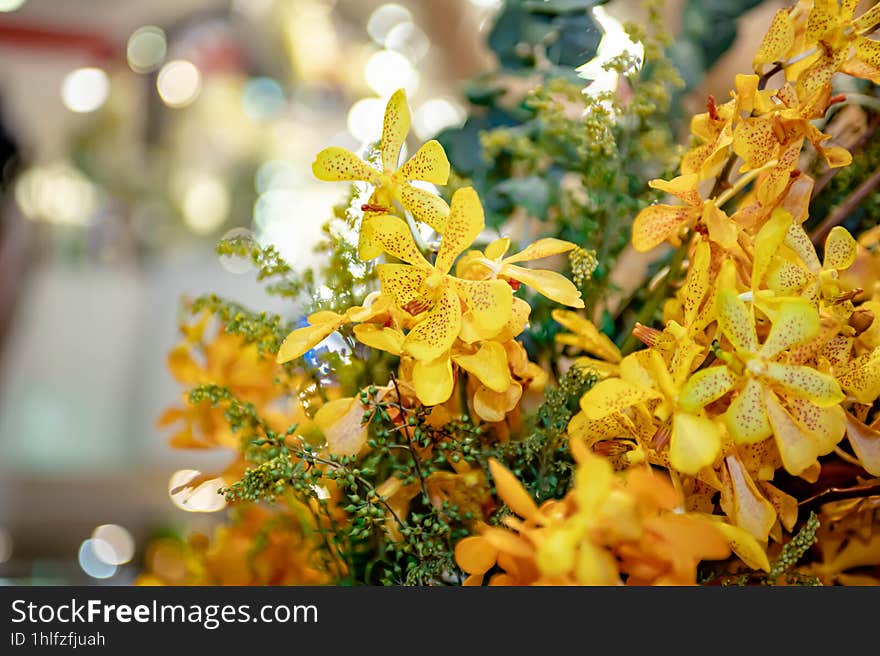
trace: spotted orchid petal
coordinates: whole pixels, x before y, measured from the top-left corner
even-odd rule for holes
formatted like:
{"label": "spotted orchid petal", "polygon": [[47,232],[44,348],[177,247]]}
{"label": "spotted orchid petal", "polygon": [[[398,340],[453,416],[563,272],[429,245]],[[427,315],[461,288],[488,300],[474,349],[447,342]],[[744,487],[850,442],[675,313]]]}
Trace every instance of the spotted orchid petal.
{"label": "spotted orchid petal", "polygon": [[451,288],[446,288],[442,292],[432,309],[426,313],[425,317],[408,333],[403,343],[404,351],[413,356],[416,360],[429,361],[434,360],[449,349],[458,335],[461,325],[461,308],[458,296]]}
{"label": "spotted orchid petal", "polygon": [[736,443],[745,445],[759,442],[772,435],[772,428],[767,417],[767,413],[764,403],[765,389],[757,379],[750,378],[742,389],[734,398],[723,417],[726,427]]}
{"label": "spotted orchid petal", "polygon": [[390,98],[385,108],[380,146],[383,170],[387,172],[397,169],[401,148],[410,129],[410,113],[404,88],[398,89]]}
{"label": "spotted orchid petal", "polygon": [[845,397],[835,379],[810,367],[801,365],[794,365],[778,362],[768,362],[763,377],[789,393],[808,400],[820,407],[829,407],[839,404]]}
{"label": "spotted orchid petal", "polygon": [[652,389],[631,383],[619,378],[610,378],[598,382],[581,397],[580,406],[587,419],[598,420],[634,405],[653,399],[659,398],[659,394]]}
{"label": "spotted orchid petal", "polygon": [[793,46],[795,38],[795,26],[788,9],[779,9],[775,15],[768,30],[763,39],[753,61],[754,70],[760,70],[761,65],[770,64],[779,61],[785,61],[787,55]]}
{"label": "spotted orchid petal", "polygon": [[560,333],[556,335],[556,342],[563,344],[572,345],[612,363],[619,363],[622,357],[619,349],[609,337],[603,333],[589,320],[574,312],[555,308],[551,313],[552,318],[572,333]]}
{"label": "spotted orchid petal", "polygon": [[718,292],[716,299],[717,318],[720,331],[728,338],[738,352],[745,353],[755,353],[758,348],[758,342],[754,324],[750,313],[745,304],[733,289],[727,288],[721,288]]}
{"label": "spotted orchid petal", "polygon": [[450,278],[458,295],[466,306],[466,312],[469,316],[466,336],[473,339],[465,340],[472,342],[481,339],[489,339],[495,337],[505,326],[511,318],[513,311],[513,291],[506,282],[499,280],[474,281]]}
{"label": "spotted orchid petal", "polygon": [[770,332],[759,352],[761,357],[769,360],[785,350],[813,339],[820,332],[820,322],[818,312],[811,302],[802,298],[790,298],[780,304],[772,325]]}
{"label": "spotted orchid petal", "polygon": [[632,245],[638,252],[647,252],[667,240],[676,238],[679,232],[698,218],[701,212],[701,208],[692,206],[679,206],[656,204],[647,207],[640,211],[633,221],[632,232]]}
{"label": "spotted orchid petal", "polygon": [[438,195],[429,191],[404,182],[397,187],[396,196],[401,205],[411,213],[415,219],[428,225],[441,235],[445,230],[450,210],[445,201]]}
{"label": "spotted orchid petal", "polygon": [[483,209],[476,191],[469,186],[456,191],[453,197],[449,216],[434,266],[444,274],[450,271],[455,260],[464,250],[468,248],[482,231],[485,225]]}
{"label": "spotted orchid petal", "polygon": [[732,455],[725,458],[722,474],[723,485],[721,499],[721,507],[730,519],[756,539],[765,543],[776,520],[775,508],[761,494],[748,472],[739,459]]}
{"label": "spotted orchid petal", "polygon": [[341,147],[333,146],[320,151],[312,165],[312,171],[316,178],[325,181],[364,181],[373,184],[377,184],[381,174],[374,168],[365,162],[353,152]]}
{"label": "spotted orchid petal", "polygon": [[718,366],[703,369],[694,373],[685,384],[678,395],[678,406],[687,412],[694,412],[719,399],[734,387],[736,380],[726,366]]}
{"label": "spotted orchid petal", "polygon": [[555,271],[539,269],[529,269],[506,263],[498,274],[508,277],[528,286],[546,297],[556,302],[570,307],[581,308],[585,306],[578,289],[568,278]]}
{"label": "spotted orchid petal", "polygon": [[422,269],[430,269],[431,265],[425,259],[414,240],[409,227],[405,221],[393,215],[381,215],[371,217],[363,222],[361,230],[361,237],[362,241],[380,248],[385,252],[415,267]]}
{"label": "spotted orchid petal", "polygon": [[379,264],[376,269],[382,292],[391,298],[397,307],[405,308],[413,301],[423,296],[422,286],[430,272],[415,267],[403,264]]}
{"label": "spotted orchid petal", "polygon": [[450,172],[450,164],[442,146],[437,140],[430,140],[421,146],[409,160],[401,166],[398,172],[401,177],[407,180],[418,180],[437,185],[443,185],[447,184]]}

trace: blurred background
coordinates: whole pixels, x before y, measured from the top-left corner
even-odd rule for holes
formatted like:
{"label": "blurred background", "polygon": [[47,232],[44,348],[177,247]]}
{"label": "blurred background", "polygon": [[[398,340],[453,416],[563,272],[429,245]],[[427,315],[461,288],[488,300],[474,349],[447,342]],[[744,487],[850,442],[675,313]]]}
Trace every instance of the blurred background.
{"label": "blurred background", "polygon": [[[232,230],[249,230],[259,242],[273,243],[294,266],[311,265],[311,249],[342,190],[313,180],[310,165],[316,151],[331,144],[357,149],[377,138],[386,97],[401,85],[409,93],[415,137],[425,141],[445,128],[463,125],[469,110],[462,88],[467,80],[496,64],[486,36],[503,4],[499,0],[165,0],[0,0],[0,499],[0,580],[10,584],[129,584],[137,574],[147,540],[157,529],[208,526],[218,513],[190,512],[167,492],[175,472],[221,466],[228,454],[172,450],[154,422],[164,408],[180,399],[180,388],[165,368],[165,354],[177,340],[181,298],[212,291],[254,308],[290,314],[292,309],[265,295],[252,277],[214,255],[215,243]],[[724,97],[732,75],[725,58],[747,65],[760,30],[747,29],[750,20],[765,26],[781,2],[676,0],[665,3],[668,27],[676,36],[677,58],[693,98]],[[592,6],[589,25],[605,34],[598,55],[615,55],[626,41],[618,21],[638,16],[639,2],[622,0],[608,3],[569,3],[569,7]]]}

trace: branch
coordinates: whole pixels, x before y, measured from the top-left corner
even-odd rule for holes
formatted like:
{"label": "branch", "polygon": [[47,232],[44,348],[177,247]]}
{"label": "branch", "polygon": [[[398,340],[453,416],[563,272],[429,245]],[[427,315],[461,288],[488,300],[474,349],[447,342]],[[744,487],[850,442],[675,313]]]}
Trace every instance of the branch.
{"label": "branch", "polygon": [[828,214],[824,220],[812,231],[811,240],[815,246],[823,242],[829,231],[834,227],[838,225],[852,213],[866,197],[880,185],[880,167],[867,178],[848,196]]}

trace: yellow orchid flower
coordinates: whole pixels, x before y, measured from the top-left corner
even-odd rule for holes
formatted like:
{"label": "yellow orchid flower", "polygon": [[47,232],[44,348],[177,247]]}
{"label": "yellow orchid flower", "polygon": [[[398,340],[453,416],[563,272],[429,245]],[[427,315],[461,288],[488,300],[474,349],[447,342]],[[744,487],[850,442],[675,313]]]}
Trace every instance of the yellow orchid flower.
{"label": "yellow orchid flower", "polygon": [[565,333],[558,333],[555,338],[557,343],[574,347],[595,357],[581,356],[574,361],[575,365],[594,370],[599,375],[603,377],[618,375],[622,355],[614,342],[597,328],[591,321],[571,311],[559,309],[555,309],[551,313],[552,318],[571,332]]}
{"label": "yellow orchid flower", "polygon": [[518,253],[505,257],[510,245],[510,238],[499,238],[489,244],[484,252],[470,251],[461,258],[457,267],[457,272],[460,277],[481,279],[496,278],[508,281],[515,290],[521,284],[525,284],[551,300],[576,308],[583,308],[584,304],[579,292],[573,283],[563,275],[555,271],[524,268],[515,264],[516,263],[540,259],[569,252],[578,246],[570,242],[553,238],[541,238]]}
{"label": "yellow orchid flower", "polygon": [[[315,177],[327,181],[365,181],[377,187],[365,209],[365,218],[392,213],[395,199],[418,220],[427,224],[439,233],[444,233],[449,212],[448,206],[439,196],[409,183],[414,180],[440,185],[447,184],[450,171],[450,164],[440,143],[435,140],[428,141],[405,163],[398,167],[400,152],[410,128],[410,114],[404,89],[400,89],[390,97],[385,112],[380,147],[382,170],[378,171],[349,150],[336,146],[327,148],[318,153],[312,167]],[[381,253],[362,241],[359,246],[359,256],[365,260],[376,258]]]}
{"label": "yellow orchid flower", "polygon": [[586,448],[573,444],[573,454],[577,463],[574,487],[564,499],[547,501],[539,507],[512,473],[493,458],[489,464],[498,495],[518,517],[504,517],[504,527],[484,525],[479,534],[460,540],[455,549],[456,562],[469,575],[464,585],[480,585],[492,569],[499,570],[488,580],[491,585],[695,585],[697,564],[701,561],[728,558],[732,546],[749,557],[749,565],[770,569],[765,554],[754,538],[738,528],[695,513],[680,513],[681,498],[665,478],[643,467],[632,468],[623,473],[615,473],[607,461],[588,452]]}
{"label": "yellow orchid flower", "polygon": [[828,84],[833,74],[839,70],[880,84],[880,43],[865,36],[874,29],[880,21],[880,4],[876,3],[858,17],[853,16],[859,2],[852,0],[816,0],[811,7],[807,21],[806,45],[817,45],[817,51],[809,65],[799,76],[799,92],[808,97],[820,85]]}
{"label": "yellow orchid flower", "polygon": [[402,344],[403,351],[424,363],[436,360],[448,351],[458,336],[469,342],[495,337],[510,319],[513,309],[513,289],[503,280],[465,280],[448,274],[455,260],[484,229],[483,210],[476,192],[468,186],[455,192],[446,231],[434,264],[429,263],[418,249],[406,223],[398,217],[389,216],[374,217],[362,227],[362,237],[405,263],[379,264],[377,270],[382,292],[393,300],[394,304],[414,318],[414,324]]}
{"label": "yellow orchid flower", "polygon": [[289,362],[301,356],[316,346],[343,325],[354,322],[365,322],[392,311],[391,303],[389,298],[375,294],[367,298],[364,306],[354,306],[341,314],[331,311],[321,311],[311,314],[307,318],[309,325],[293,330],[282,343],[276,356],[276,362],[281,363]]}
{"label": "yellow orchid flower", "polygon": [[658,179],[649,182],[650,187],[666,192],[684,201],[685,205],[672,205],[657,203],[642,209],[634,219],[632,229],[632,245],[637,251],[646,252],[666,241],[676,245],[680,243],[681,232],[686,228],[691,228],[700,221],[705,227],[710,239],[719,243],[728,248],[734,247],[737,241],[738,227],[719,206],[715,200],[703,200],[698,189],[700,179],[698,173],[687,173],[667,181]]}
{"label": "yellow orchid flower", "polygon": [[720,399],[733,390],[737,392],[723,416],[727,429],[737,444],[754,444],[772,436],[786,471],[799,476],[817,463],[818,456],[829,453],[844,435],[844,412],[838,405],[845,397],[834,378],[811,367],[785,362],[785,355],[788,350],[815,337],[820,328],[818,312],[808,300],[798,298],[784,299],[779,305],[769,333],[763,344],[759,345],[753,314],[733,289],[721,288],[716,297],[719,331],[731,345],[732,353],[718,349],[716,354],[723,364],[700,370],[689,379],[677,399],[684,408],[698,409]]}
{"label": "yellow orchid flower", "polygon": [[788,83],[775,93],[770,108],[739,121],[733,130],[732,151],[742,158],[744,163],[740,168],[741,173],[766,166],[771,160],[775,160],[775,165],[768,167],[756,185],[758,200],[767,207],[782,194],[790,180],[792,171],[796,168],[804,140],[809,140],[825,160],[829,167],[835,168],[848,165],[852,159],[849,152],[838,146],[827,147],[822,144],[832,137],[823,133],[809,121],[824,115],[829,105],[830,86],[805,100],[800,99],[793,86]]}

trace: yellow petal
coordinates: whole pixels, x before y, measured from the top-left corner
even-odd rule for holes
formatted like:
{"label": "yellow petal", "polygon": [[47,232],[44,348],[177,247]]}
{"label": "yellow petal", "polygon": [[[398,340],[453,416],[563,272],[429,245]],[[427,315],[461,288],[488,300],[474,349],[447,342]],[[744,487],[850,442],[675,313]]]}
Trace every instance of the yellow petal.
{"label": "yellow petal", "polygon": [[784,241],[785,245],[795,251],[810,271],[817,273],[820,271],[821,267],[816,251],[809,236],[799,223],[793,222],[789,229]]}
{"label": "yellow petal", "polygon": [[[504,259],[504,263],[512,263],[539,259],[568,252],[577,247],[574,243],[554,238],[543,238],[534,242],[521,251]],[[489,254],[489,250],[487,247],[486,254],[487,258],[492,259]]]}
{"label": "yellow petal", "polygon": [[511,241],[509,238],[503,237],[504,238],[499,238],[491,242],[486,248],[484,252],[485,257],[490,260],[497,260],[503,257],[509,249]]}
{"label": "yellow petal", "polygon": [[281,345],[276,357],[276,362],[283,363],[298,358],[322,341],[337,329],[342,323],[341,317],[339,321],[330,321],[297,329],[289,333]]}
{"label": "yellow petal", "polygon": [[453,361],[466,371],[474,376],[487,387],[495,392],[502,393],[506,392],[512,381],[508,367],[507,354],[502,344],[494,341],[486,341],[481,343],[477,353],[466,355],[462,354],[453,356]]}
{"label": "yellow petal", "polygon": [[770,531],[776,520],[776,510],[763,496],[757,488],[742,463],[735,456],[726,456],[725,461],[725,466],[722,470],[722,475],[725,483],[721,498],[721,506],[725,513],[740,527],[762,542],[766,541]]}
{"label": "yellow petal", "polygon": [[876,26],[877,23],[880,22],[880,3],[876,3],[854,20],[852,24],[854,29],[859,32],[862,32]]}
{"label": "yellow petal", "polygon": [[620,584],[620,579],[617,562],[610,552],[589,542],[585,541],[580,544],[575,565],[575,573],[580,584],[587,586],[613,586]]}
{"label": "yellow petal", "polygon": [[467,307],[469,318],[470,337],[476,338],[470,341],[493,338],[498,334],[511,318],[513,307],[513,292],[508,284],[500,280],[472,281],[452,278],[453,285],[458,295]]}
{"label": "yellow petal", "polygon": [[189,349],[186,345],[182,344],[172,349],[168,354],[166,361],[167,366],[170,372],[178,382],[189,384],[197,384],[203,381],[205,374],[204,370],[193,358],[189,353]]}
{"label": "yellow petal", "polygon": [[562,529],[551,530],[538,544],[535,556],[535,562],[543,576],[553,578],[565,576],[574,566],[579,536],[575,531]]}
{"label": "yellow petal", "polygon": [[735,379],[726,366],[717,366],[703,369],[694,373],[681,390],[678,396],[679,407],[688,412],[694,412],[725,395],[735,384]]}
{"label": "yellow petal", "polygon": [[621,362],[621,354],[618,348],[610,338],[599,330],[591,321],[574,312],[555,308],[551,313],[552,318],[574,334],[569,336],[562,334],[556,336],[557,342],[574,345],[609,362],[616,363]]}
{"label": "yellow petal", "polygon": [[480,535],[484,538],[500,551],[499,558],[505,553],[522,558],[531,558],[533,555],[533,548],[529,542],[508,530],[492,526],[484,529]]}
{"label": "yellow petal", "polygon": [[414,240],[408,224],[398,217],[391,215],[379,215],[365,219],[361,227],[361,239],[370,244],[375,244],[385,252],[401,260],[421,269],[430,269],[430,265],[425,259]]}
{"label": "yellow petal", "polygon": [[852,154],[846,149],[840,146],[822,147],[817,149],[824,159],[829,168],[839,168],[849,166],[852,162]]}
{"label": "yellow petal", "polygon": [[445,230],[450,211],[445,201],[438,195],[427,190],[416,187],[408,183],[401,183],[397,189],[397,198],[403,207],[410,211],[416,220],[425,223],[442,235]]}
{"label": "yellow petal", "polygon": [[456,562],[463,571],[469,574],[484,574],[495,565],[499,551],[484,538],[480,536],[470,536],[462,539],[455,545],[454,554]]}
{"label": "yellow petal", "polygon": [[404,337],[403,333],[390,327],[384,327],[373,324],[365,323],[354,326],[354,334],[357,340],[365,345],[375,349],[384,351],[398,356],[401,354]]}
{"label": "yellow petal", "polygon": [[704,208],[702,219],[708,230],[709,236],[712,241],[720,245],[726,249],[731,249],[737,244],[739,229],[735,221],[728,217],[727,214],[713,203],[707,203]]}
{"label": "yellow petal", "polygon": [[408,180],[418,180],[427,182],[437,185],[445,185],[448,181],[450,170],[450,164],[442,146],[437,140],[430,140],[421,146],[417,152],[400,168],[399,172],[402,177]]}
{"label": "yellow petal", "polygon": [[750,378],[742,390],[735,397],[723,417],[727,430],[738,444],[753,444],[761,441],[772,435],[772,428],[768,420],[763,398],[765,392],[763,387],[757,379]]}
{"label": "yellow petal", "polygon": [[702,205],[702,198],[698,192],[699,176],[695,173],[691,173],[678,176],[668,181],[660,179],[650,180],[648,183],[650,187],[667,193],[675,196],[689,205]]}
{"label": "yellow petal", "polygon": [[880,42],[867,38],[859,37],[854,40],[855,55],[858,59],[867,64],[874,69],[880,68]]}
{"label": "yellow petal", "polygon": [[538,269],[529,269],[513,265],[505,264],[499,274],[516,280],[532,288],[548,298],[561,304],[577,308],[584,308],[584,303],[578,289],[571,281],[561,274],[554,271]]}
{"label": "yellow petal", "polygon": [[587,419],[598,420],[636,404],[660,397],[656,392],[648,388],[633,384],[619,378],[609,378],[598,382],[583,395],[580,401],[580,406]]}
{"label": "yellow petal", "polygon": [[769,419],[774,433],[775,442],[786,471],[794,476],[798,476],[817,462],[819,450],[818,445],[812,435],[799,426],[777,400],[776,395],[771,393],[764,396]]}
{"label": "yellow petal", "polygon": [[422,285],[429,274],[425,271],[409,265],[401,264],[380,264],[376,268],[382,292],[390,297],[397,307],[404,308],[412,301],[423,296]]}
{"label": "yellow petal", "polygon": [[759,168],[774,158],[780,145],[774,131],[771,119],[763,117],[741,119],[733,132],[733,149],[736,154],[743,159],[744,163],[740,170],[744,171]]}
{"label": "yellow petal", "polygon": [[849,268],[855,260],[857,252],[857,243],[850,233],[844,228],[840,226],[835,226],[829,233],[825,243],[824,256],[824,268],[841,270]]}
{"label": "yellow petal", "polygon": [[720,520],[716,526],[725,536],[731,548],[749,568],[769,572],[771,568],[765,549],[761,545],[750,533],[739,527],[731,525]]}
{"label": "yellow petal", "polygon": [[783,351],[812,339],[819,333],[820,327],[819,315],[812,303],[802,298],[790,298],[780,304],[769,334],[759,352],[760,356],[766,359],[771,359]]}
{"label": "yellow petal", "polygon": [[453,196],[450,212],[435,263],[435,267],[443,273],[448,273],[459,254],[469,247],[485,226],[483,209],[476,191],[470,187],[458,189]]}
{"label": "yellow petal", "polygon": [[880,476],[880,432],[866,425],[847,412],[846,417],[846,433],[853,450],[863,467],[873,476]]}
{"label": "yellow petal", "polygon": [[600,508],[610,493],[615,478],[613,469],[608,461],[601,457],[592,454],[584,458],[583,453],[576,470],[573,492],[579,511],[583,511],[588,516],[592,516],[599,512]]}
{"label": "yellow petal", "polygon": [[515,408],[522,395],[522,387],[519,383],[511,381],[511,383],[504,392],[500,393],[493,391],[484,385],[480,384],[474,393],[473,404],[475,414],[485,421],[492,422],[499,422],[504,420],[507,414]]}
{"label": "yellow petal", "polygon": [[810,401],[820,407],[827,407],[839,404],[845,397],[835,379],[829,375],[820,372],[807,366],[773,362],[768,362],[764,376],[772,380],[774,384],[793,394]]}
{"label": "yellow petal", "polygon": [[452,289],[446,288],[433,308],[426,315],[407,335],[404,341],[404,350],[418,360],[429,361],[435,359],[448,350],[458,335],[461,324],[461,310],[459,298]]}
{"label": "yellow petal", "polygon": [[489,458],[489,467],[498,495],[512,511],[524,519],[539,522],[544,521],[534,500],[519,481],[507,468],[494,458]]}
{"label": "yellow petal", "polygon": [[379,172],[362,160],[355,154],[348,150],[340,147],[334,146],[320,151],[312,165],[313,174],[320,180],[329,181],[364,181],[377,184],[380,176]]}
{"label": "yellow petal", "polygon": [[795,139],[789,144],[783,147],[779,154],[777,164],[766,172],[763,178],[759,178],[757,184],[757,200],[766,207],[770,207],[785,190],[791,181],[791,173],[796,167],[803,144],[803,139]]}
{"label": "yellow petal", "polygon": [[444,353],[439,357],[431,361],[416,360],[413,366],[413,383],[417,397],[422,404],[426,406],[438,405],[446,402],[452,394],[454,387],[454,378],[451,363],[448,354]]}
{"label": "yellow petal", "polygon": [[345,456],[357,455],[366,442],[368,435],[367,425],[363,423],[364,407],[357,398],[340,398],[325,403],[315,415],[314,422],[321,430],[326,438],[329,452],[334,455]]}
{"label": "yellow petal", "polygon": [[397,168],[401,147],[405,140],[410,128],[410,114],[404,89],[398,89],[389,99],[385,109],[380,147],[383,167],[384,171],[392,171]]}
{"label": "yellow petal", "polygon": [[780,248],[788,235],[792,224],[792,215],[783,209],[775,208],[770,218],[759,231],[755,239],[755,250],[752,271],[752,289],[759,288],[770,265],[777,256]]}
{"label": "yellow petal", "polygon": [[716,307],[719,329],[731,342],[738,352],[753,353],[757,351],[758,345],[757,337],[752,317],[744,302],[740,299],[735,290],[727,288],[720,289],[716,298]]}
{"label": "yellow petal", "polygon": [[785,60],[787,54],[794,45],[795,33],[795,26],[788,9],[779,9],[775,15],[767,32],[764,37],[758,50],[753,60],[753,68],[758,71],[762,65]]}
{"label": "yellow petal", "polygon": [[[531,307],[527,302],[520,298],[514,296],[512,301],[511,312],[509,319],[498,333],[493,337],[496,341],[507,342],[513,339],[522,333],[528,323]],[[478,340],[480,337],[470,338],[479,335],[480,330],[471,331],[471,336],[465,336],[465,327],[466,319],[469,321],[477,321],[472,312],[468,311],[463,317],[461,338],[466,342],[471,343]]]}
{"label": "yellow petal", "polygon": [[638,252],[647,252],[670,238],[676,238],[681,229],[693,222],[700,215],[700,209],[692,206],[676,206],[656,204],[647,207],[640,211],[633,221],[632,232],[632,245]]}
{"label": "yellow petal", "polygon": [[[841,386],[860,403],[871,404],[880,396],[880,346],[870,352],[864,353],[851,361],[841,373],[839,379]],[[874,322],[880,321],[879,317],[875,317]]]}
{"label": "yellow petal", "polygon": [[715,422],[707,418],[680,412],[674,415],[669,451],[670,461],[675,469],[685,474],[694,475],[704,468],[712,464],[721,452],[721,430]]}
{"label": "yellow petal", "polygon": [[701,239],[696,244],[685,281],[684,292],[681,296],[681,304],[684,315],[685,325],[691,325],[698,315],[701,306],[710,287],[710,280],[711,248],[708,242]]}
{"label": "yellow petal", "polygon": [[826,455],[832,451],[843,437],[846,429],[845,411],[841,406],[821,407],[806,399],[788,398],[787,405],[789,412],[798,425],[812,434],[817,444],[819,456]]}

